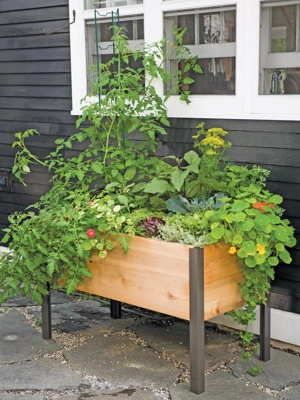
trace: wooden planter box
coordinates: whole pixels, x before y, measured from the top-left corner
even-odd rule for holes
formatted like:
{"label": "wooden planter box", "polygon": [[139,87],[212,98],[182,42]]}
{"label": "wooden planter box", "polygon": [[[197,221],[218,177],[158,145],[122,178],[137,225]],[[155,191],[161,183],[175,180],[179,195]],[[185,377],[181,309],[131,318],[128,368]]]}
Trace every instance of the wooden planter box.
{"label": "wooden planter box", "polygon": [[[85,278],[84,282],[77,286],[78,290],[159,312],[187,320],[190,320],[190,289],[189,252],[192,246],[139,237],[132,237],[130,241],[129,251],[126,255],[118,243],[105,259],[100,259],[96,251],[88,266],[94,278]],[[205,304],[204,319],[206,320],[234,309],[243,305],[244,302],[240,295],[240,289],[237,284],[244,279],[235,256],[228,253],[229,246],[223,245],[211,245],[203,248],[204,254],[204,300]]]}
{"label": "wooden planter box", "polygon": [[[88,266],[94,278],[85,278],[83,283],[77,285],[78,290],[108,298],[114,303],[113,317],[119,317],[117,310],[122,302],[130,304],[190,321],[190,388],[193,393],[200,394],[205,391],[205,357],[204,353],[205,339],[204,321],[211,318],[242,306],[244,302],[240,295],[240,290],[238,283],[244,280],[236,256],[228,253],[229,247],[222,243],[201,248],[195,248],[191,246],[139,237],[133,237],[130,241],[129,251],[125,255],[117,240],[115,249],[111,250],[105,259],[101,259],[95,251]],[[261,359],[265,361],[270,360],[270,307],[261,306]],[[43,339],[51,339],[51,304],[50,295],[43,296],[42,317],[42,323]]]}

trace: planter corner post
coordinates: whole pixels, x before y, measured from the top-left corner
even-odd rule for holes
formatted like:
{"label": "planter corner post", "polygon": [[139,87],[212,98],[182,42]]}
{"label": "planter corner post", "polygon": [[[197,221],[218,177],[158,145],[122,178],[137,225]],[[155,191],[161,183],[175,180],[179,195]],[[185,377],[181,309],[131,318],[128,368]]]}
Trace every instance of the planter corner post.
{"label": "planter corner post", "polygon": [[204,249],[194,247],[189,250],[190,286],[190,391],[196,394],[202,394],[205,390],[205,356],[204,352],[205,348],[205,338],[204,315]]}

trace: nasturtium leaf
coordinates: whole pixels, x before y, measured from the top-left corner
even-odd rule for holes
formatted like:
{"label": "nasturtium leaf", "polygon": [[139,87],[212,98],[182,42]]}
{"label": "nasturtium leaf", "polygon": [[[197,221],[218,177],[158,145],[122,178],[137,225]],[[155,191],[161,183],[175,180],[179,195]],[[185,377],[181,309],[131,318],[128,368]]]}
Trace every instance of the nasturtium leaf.
{"label": "nasturtium leaf", "polygon": [[231,207],[231,211],[233,212],[237,212],[245,210],[247,208],[249,208],[249,204],[247,202],[239,200],[235,200]]}
{"label": "nasturtium leaf", "polygon": [[238,212],[235,214],[231,213],[229,214],[232,221],[235,222],[243,222],[246,218],[246,214],[242,212]]}
{"label": "nasturtium leaf", "polygon": [[240,235],[235,235],[233,238],[233,243],[231,244],[237,245],[242,243],[243,239],[244,238]]}
{"label": "nasturtium leaf", "polygon": [[286,263],[289,264],[293,261],[292,260],[288,251],[284,251],[280,253],[279,254],[279,258]]}
{"label": "nasturtium leaf", "polygon": [[102,258],[106,258],[107,254],[107,252],[105,251],[100,251],[99,253],[99,257]]}
{"label": "nasturtium leaf", "polygon": [[247,218],[243,221],[238,223],[238,225],[239,229],[240,229],[245,232],[248,232],[252,230],[254,226],[254,221],[252,219],[248,218]]}
{"label": "nasturtium leaf", "polygon": [[281,204],[283,200],[283,197],[279,195],[273,195],[269,198],[269,202],[272,203],[277,204]]}
{"label": "nasturtium leaf", "polygon": [[257,250],[255,242],[252,240],[248,241],[244,241],[241,246],[244,250],[248,252],[248,254],[255,253],[256,253]]}
{"label": "nasturtium leaf", "polygon": [[265,255],[263,254],[258,254],[258,252],[255,256],[255,258],[257,265],[260,265],[264,263],[266,259]]}
{"label": "nasturtium leaf", "polygon": [[285,251],[285,246],[281,243],[277,243],[275,246],[276,250],[279,252],[281,252]]}
{"label": "nasturtium leaf", "polygon": [[214,212],[211,210],[207,211],[206,211],[204,215],[206,219],[210,218],[213,214],[214,216]]}
{"label": "nasturtium leaf", "polygon": [[269,217],[265,215],[260,212],[258,215],[257,214],[254,221],[256,225],[268,225],[269,223]]}
{"label": "nasturtium leaf", "polygon": [[268,260],[269,265],[273,266],[277,266],[279,264],[279,260],[278,257],[272,256],[273,257],[269,257]]}
{"label": "nasturtium leaf", "polygon": [[255,257],[251,256],[249,256],[245,258],[245,264],[250,268],[254,268],[257,264]]}
{"label": "nasturtium leaf", "polygon": [[297,243],[297,241],[295,237],[289,237],[288,241],[286,242],[285,243],[286,246],[291,247],[295,246]]}
{"label": "nasturtium leaf", "polygon": [[275,215],[269,215],[268,218],[270,223],[273,224],[279,224],[281,220],[279,216]]}
{"label": "nasturtium leaf", "polygon": [[91,246],[90,242],[84,242],[82,246],[83,250],[87,251],[92,249],[92,244]]}
{"label": "nasturtium leaf", "polygon": [[275,232],[275,237],[282,242],[287,242],[289,238],[289,236],[288,235],[285,227],[278,227]]}
{"label": "nasturtium leaf", "polygon": [[217,227],[213,229],[212,228],[211,235],[216,239],[221,239],[224,233],[224,227]]}

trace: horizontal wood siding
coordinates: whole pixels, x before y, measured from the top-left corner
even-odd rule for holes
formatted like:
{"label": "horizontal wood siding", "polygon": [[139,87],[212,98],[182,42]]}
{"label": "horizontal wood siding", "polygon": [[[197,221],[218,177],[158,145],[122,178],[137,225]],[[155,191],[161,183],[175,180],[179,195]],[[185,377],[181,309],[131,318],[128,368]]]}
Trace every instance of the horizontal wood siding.
{"label": "horizontal wood siding", "polygon": [[[283,310],[300,313],[300,190],[300,126],[299,122],[271,121],[204,120],[206,128],[221,127],[229,132],[227,138],[233,143],[230,152],[230,159],[240,164],[252,166],[258,164],[271,171],[267,186],[270,191],[280,194],[284,197],[283,207],[285,210],[284,215],[289,218],[296,231],[297,246],[290,251],[293,261],[291,265],[281,264],[276,268],[276,278],[272,286],[271,305],[275,308],[279,308]],[[162,155],[173,153],[180,155],[191,148],[193,141],[192,137],[196,132],[196,127],[201,121],[194,119],[172,119],[168,135],[163,137],[159,150]]]}
{"label": "horizontal wood siding", "polygon": [[[31,128],[38,129],[40,136],[29,139],[30,149],[40,157],[44,157],[55,147],[54,142],[57,137],[68,136],[75,131],[75,122],[76,118],[71,116],[71,93],[69,29],[66,27],[56,33],[49,35],[47,33],[68,23],[68,0],[1,0],[0,5],[0,147],[0,168],[11,168],[16,150],[11,148],[14,138],[14,133]],[[32,167],[33,172],[26,179],[26,188],[13,178],[13,193],[0,191],[0,229],[6,228],[8,215],[15,211],[21,211],[26,206],[37,200],[49,187],[48,183],[51,175],[39,165]]]}
{"label": "horizontal wood siding", "polygon": [[[45,34],[68,23],[68,0],[0,0],[0,168],[12,168],[15,150],[11,148],[15,132],[33,128],[37,129],[41,135],[30,140],[30,149],[42,158],[54,148],[54,142],[57,137],[67,136],[75,131],[75,117],[71,116],[71,93],[69,33],[68,26],[51,35]],[[206,128],[219,126],[229,131],[229,138],[232,142],[231,157],[237,163],[252,165],[258,164],[272,171],[267,184],[269,189],[284,196],[285,215],[289,218],[296,230],[298,245],[292,252],[293,262],[290,266],[280,265],[277,269],[276,279],[272,289],[272,305],[277,308],[300,313],[300,185],[300,127],[298,122],[216,120],[206,120]],[[48,188],[50,174],[39,166],[34,166],[33,172],[27,179],[27,187],[13,179],[13,193],[0,191],[0,230],[6,227],[8,223],[7,217],[12,212],[19,211],[39,198]],[[180,155],[191,148],[197,124],[202,121],[194,119],[172,119],[168,135],[162,138],[157,150],[161,156],[173,153]],[[74,151],[68,151],[67,156],[72,156]]]}

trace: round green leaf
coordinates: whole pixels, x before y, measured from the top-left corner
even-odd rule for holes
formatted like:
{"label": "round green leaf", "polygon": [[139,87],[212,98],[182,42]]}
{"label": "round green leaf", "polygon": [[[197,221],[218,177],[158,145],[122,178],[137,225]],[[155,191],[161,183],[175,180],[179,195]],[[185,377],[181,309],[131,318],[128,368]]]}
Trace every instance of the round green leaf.
{"label": "round green leaf", "polygon": [[249,208],[249,204],[247,202],[240,200],[235,200],[233,205],[231,207],[231,211],[233,212],[237,212],[242,211],[247,208]]}
{"label": "round green leaf", "polygon": [[230,213],[229,215],[232,221],[235,222],[241,222],[245,220],[246,218],[246,214],[242,212],[237,212],[236,214]]}
{"label": "round green leaf", "polygon": [[248,256],[248,252],[245,250],[241,248],[241,249],[238,250],[237,255],[238,257],[242,258],[246,258]]}
{"label": "round green leaf", "polygon": [[232,244],[237,245],[241,243],[242,243],[243,239],[244,238],[240,235],[235,235],[233,239]]}
{"label": "round green leaf", "polygon": [[251,231],[253,229],[254,225],[254,221],[252,219],[248,218],[246,218],[243,222],[239,222],[238,225],[238,226],[242,231],[247,232]]}
{"label": "round green leaf", "polygon": [[288,264],[292,262],[292,260],[288,251],[284,251],[280,253],[279,254],[279,258],[283,261]]}
{"label": "round green leaf", "polygon": [[276,250],[279,252],[281,252],[285,251],[285,246],[281,243],[277,243],[275,246]]}
{"label": "round green leaf", "polygon": [[223,237],[224,233],[224,228],[222,227],[217,227],[213,229],[212,228],[211,234],[213,238],[217,239],[221,239]]}
{"label": "round green leaf", "polygon": [[241,248],[242,248],[249,253],[256,253],[256,247],[255,242],[251,240],[252,241],[244,241],[241,246]]}
{"label": "round green leaf", "polygon": [[269,257],[268,260],[269,265],[273,266],[277,266],[279,264],[279,260],[278,257],[272,256],[273,257]]}
{"label": "round green leaf", "polygon": [[283,200],[282,196],[278,195],[274,195],[270,197],[269,200],[270,203],[279,204],[281,204]]}
{"label": "round green leaf", "polygon": [[268,216],[265,215],[261,213],[257,214],[254,221],[256,225],[267,225],[269,224],[269,220]]}
{"label": "round green leaf", "polygon": [[251,256],[249,256],[245,258],[245,263],[249,268],[253,268],[257,265],[255,257]]}
{"label": "round green leaf", "polygon": [[269,215],[269,217],[268,218],[270,223],[273,224],[279,224],[281,221],[280,217],[276,215]]}
{"label": "round green leaf", "polygon": [[255,257],[255,258],[257,265],[260,265],[264,263],[266,259],[265,255],[256,254]]}
{"label": "round green leaf", "polygon": [[279,241],[284,242],[288,241],[289,238],[285,227],[278,227],[275,232],[275,236]]}

